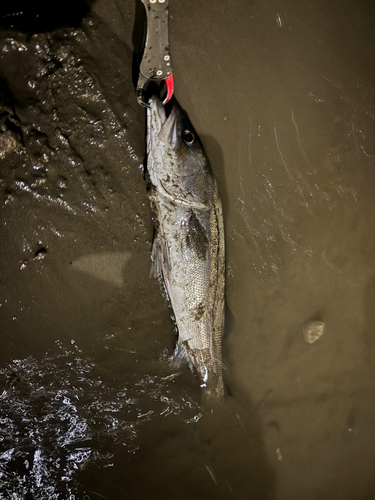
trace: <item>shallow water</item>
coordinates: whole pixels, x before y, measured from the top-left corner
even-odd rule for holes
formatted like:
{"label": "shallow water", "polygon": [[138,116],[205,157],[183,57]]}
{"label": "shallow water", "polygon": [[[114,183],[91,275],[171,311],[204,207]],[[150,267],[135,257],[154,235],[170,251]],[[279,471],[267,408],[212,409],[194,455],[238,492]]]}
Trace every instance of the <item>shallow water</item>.
{"label": "shallow water", "polygon": [[[0,499],[98,499],[146,498],[365,499],[375,498],[374,302],[375,298],[374,234],[374,25],[375,9],[371,2],[268,2],[171,0],[171,47],[177,97],[201,137],[218,182],[224,209],[227,251],[227,320],[224,350],[226,402],[210,411],[201,408],[198,383],[188,369],[176,375],[167,361],[176,340],[170,309],[161,296],[157,281],[149,278],[152,225],[143,177],[145,112],[136,102],[132,80],[133,52],[140,44],[141,7],[129,1],[96,1],[89,10],[78,2],[71,2],[57,17],[36,2],[34,12],[21,3],[0,8],[0,133],[1,258],[0,263]],[[325,324],[323,334],[310,344],[306,332],[312,320]]]}

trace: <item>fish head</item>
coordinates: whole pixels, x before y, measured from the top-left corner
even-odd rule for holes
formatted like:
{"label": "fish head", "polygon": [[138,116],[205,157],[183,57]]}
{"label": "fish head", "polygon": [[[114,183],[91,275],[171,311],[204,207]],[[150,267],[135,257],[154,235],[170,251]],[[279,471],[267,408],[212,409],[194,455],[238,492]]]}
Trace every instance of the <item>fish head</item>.
{"label": "fish head", "polygon": [[156,95],[149,100],[150,107],[147,111],[148,145],[148,162],[147,166],[152,184],[169,197],[183,202],[204,204],[209,202],[214,181],[206,154],[199,138],[190,122],[183,112],[175,99],[172,103],[172,107],[168,115],[161,101]]}

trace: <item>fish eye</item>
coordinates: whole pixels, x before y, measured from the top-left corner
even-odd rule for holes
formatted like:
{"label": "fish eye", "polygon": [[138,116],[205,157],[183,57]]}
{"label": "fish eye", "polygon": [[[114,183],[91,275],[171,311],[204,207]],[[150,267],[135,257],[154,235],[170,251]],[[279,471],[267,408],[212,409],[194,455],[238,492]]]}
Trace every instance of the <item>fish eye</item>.
{"label": "fish eye", "polygon": [[194,134],[190,131],[189,130],[185,130],[182,135],[183,140],[186,145],[190,146],[194,142],[195,138]]}

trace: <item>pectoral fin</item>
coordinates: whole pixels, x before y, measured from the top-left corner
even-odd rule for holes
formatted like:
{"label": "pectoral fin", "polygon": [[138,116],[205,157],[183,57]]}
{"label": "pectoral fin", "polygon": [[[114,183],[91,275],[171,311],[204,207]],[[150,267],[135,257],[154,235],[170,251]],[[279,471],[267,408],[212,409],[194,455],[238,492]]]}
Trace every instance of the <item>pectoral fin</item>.
{"label": "pectoral fin", "polygon": [[185,224],[186,228],[186,244],[190,251],[194,252],[200,260],[205,260],[206,258],[209,242],[207,236],[206,231],[193,211],[192,211],[187,223]]}

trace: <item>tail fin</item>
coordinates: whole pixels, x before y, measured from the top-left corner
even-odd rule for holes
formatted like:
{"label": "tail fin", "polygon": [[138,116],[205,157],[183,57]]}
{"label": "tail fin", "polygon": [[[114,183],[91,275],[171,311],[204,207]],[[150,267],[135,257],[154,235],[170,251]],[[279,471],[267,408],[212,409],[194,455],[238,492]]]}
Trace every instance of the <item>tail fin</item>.
{"label": "tail fin", "polygon": [[178,342],[174,352],[170,359],[174,368],[180,368],[182,363],[187,363],[190,369],[200,380],[200,385],[203,390],[203,400],[209,401],[214,400],[221,401],[224,396],[224,389],[222,373],[222,360],[210,357],[209,353],[202,350],[194,350],[190,348],[187,341],[182,343]]}

